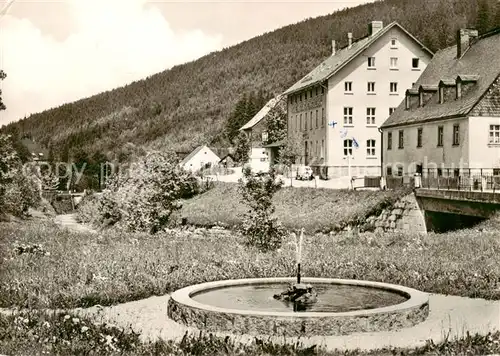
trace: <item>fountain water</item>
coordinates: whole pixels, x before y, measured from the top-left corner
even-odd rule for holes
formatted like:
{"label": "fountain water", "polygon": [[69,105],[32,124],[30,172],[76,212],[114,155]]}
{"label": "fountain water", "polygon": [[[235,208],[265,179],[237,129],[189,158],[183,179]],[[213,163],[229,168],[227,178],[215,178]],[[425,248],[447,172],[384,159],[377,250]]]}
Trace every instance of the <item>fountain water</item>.
{"label": "fountain water", "polygon": [[286,291],[279,294],[275,294],[272,298],[284,301],[287,303],[292,302],[294,311],[303,311],[307,309],[307,307],[317,302],[317,293],[310,284],[301,284],[301,267],[302,253],[304,234],[304,230],[302,227],[299,237],[294,234],[292,234],[296,249],[297,280],[296,284],[291,284]]}

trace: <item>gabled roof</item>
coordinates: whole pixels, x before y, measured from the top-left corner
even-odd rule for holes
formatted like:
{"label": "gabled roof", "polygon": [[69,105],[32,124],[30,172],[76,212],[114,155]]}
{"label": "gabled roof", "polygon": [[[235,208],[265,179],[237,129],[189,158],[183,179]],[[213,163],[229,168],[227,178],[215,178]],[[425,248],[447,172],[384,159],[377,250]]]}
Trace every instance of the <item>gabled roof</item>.
{"label": "gabled roof", "polygon": [[230,159],[234,160],[234,156],[230,153],[229,153],[225,155],[220,159],[219,163],[220,162],[221,162],[227,158],[232,158]]}
{"label": "gabled roof", "polygon": [[381,128],[386,128],[403,125],[413,124],[447,118],[467,116],[474,107],[481,99],[500,74],[500,28],[480,36],[464,54],[460,59],[456,59],[457,49],[455,45],[438,51],[417,82],[415,86],[426,85],[439,85],[454,86],[458,76],[463,81],[472,82],[471,87],[466,90],[459,99],[448,100],[441,104],[436,100],[429,100],[427,105],[409,110],[405,110],[404,100],[394,113],[382,124]]}
{"label": "gabled roof", "polygon": [[198,153],[204,148],[205,148],[213,152],[209,147],[205,145],[201,145],[196,148],[188,155],[181,161],[182,166],[183,165],[187,163]]}
{"label": "gabled roof", "polygon": [[421,90],[427,92],[437,91],[439,88],[439,86],[437,85],[422,84],[419,88],[419,92]]}
{"label": "gabled roof", "polygon": [[447,86],[455,86],[456,84],[456,79],[441,79],[438,85]]}
{"label": "gabled roof", "polygon": [[275,142],[268,144],[266,144],[261,147],[265,148],[269,148],[282,147],[286,145],[285,139],[280,141]]}
{"label": "gabled roof", "polygon": [[329,57],[304,77],[284,92],[285,96],[290,94],[325,81],[335,74],[359,55],[367,48],[393,28],[396,27],[401,30],[417,43],[432,56],[434,54],[412,35],[400,25],[396,22],[393,22],[377,32],[373,35],[366,36],[353,43],[351,47],[345,47],[339,50],[333,55]]}
{"label": "gabled roof", "polygon": [[245,130],[253,128],[256,125],[263,119],[267,116],[269,112],[281,102],[285,95],[281,94],[273,98],[267,102],[261,110],[249,121],[242,127],[241,126],[240,130]]}

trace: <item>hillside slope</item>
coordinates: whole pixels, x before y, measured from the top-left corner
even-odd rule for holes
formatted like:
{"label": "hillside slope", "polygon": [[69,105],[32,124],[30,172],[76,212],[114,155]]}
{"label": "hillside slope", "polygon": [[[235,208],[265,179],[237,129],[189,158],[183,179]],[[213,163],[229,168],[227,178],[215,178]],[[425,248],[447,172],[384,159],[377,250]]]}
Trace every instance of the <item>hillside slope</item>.
{"label": "hillside slope", "polygon": [[[347,32],[353,32],[355,39],[367,34],[367,24],[373,20],[383,20],[385,25],[396,20],[414,34],[429,48],[437,50],[453,43],[456,29],[476,23],[477,5],[475,0],[386,0],[347,9],[325,16],[306,20],[254,38],[235,46],[205,56],[195,61],[178,66],[129,85],[36,114],[2,128],[6,130],[16,128],[22,133],[30,133],[41,143],[53,147],[55,153],[84,151],[90,156],[96,152],[111,153],[128,142],[140,147],[165,149],[170,148],[187,151],[202,142],[217,145],[223,145],[221,134],[225,121],[236,102],[244,94],[260,90],[277,95],[303,76],[331,53],[331,40],[335,39],[340,47],[347,43]],[[489,0],[493,6],[494,0]]]}

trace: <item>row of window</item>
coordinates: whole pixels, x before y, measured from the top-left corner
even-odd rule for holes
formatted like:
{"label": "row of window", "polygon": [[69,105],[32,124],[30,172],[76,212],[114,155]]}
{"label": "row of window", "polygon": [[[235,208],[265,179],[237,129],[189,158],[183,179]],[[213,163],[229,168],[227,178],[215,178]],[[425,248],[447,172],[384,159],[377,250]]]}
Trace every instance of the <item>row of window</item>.
{"label": "row of window", "polygon": [[[455,147],[460,144],[460,128],[459,124],[453,125],[452,138],[452,143]],[[437,146],[442,147],[444,143],[444,126],[437,126]],[[423,133],[423,128],[417,128],[417,138],[416,147],[421,149],[422,145]],[[403,150],[404,146],[404,130],[398,130],[398,148]],[[390,150],[392,149],[392,132],[388,132],[387,141],[387,149]]]}
{"label": "row of window", "polygon": [[[376,140],[372,139],[370,139],[366,141],[366,156],[370,158],[372,158],[376,157]],[[354,142],[352,139],[344,139],[343,144],[343,150],[344,156],[352,156],[353,152]]]}
{"label": "row of window", "polygon": [[[315,141],[315,145],[313,141],[305,141],[304,145],[305,151],[305,156],[318,156],[323,159],[325,147],[324,144],[324,140],[321,140],[321,148],[319,146],[319,141]],[[376,158],[376,140],[372,139],[366,140],[366,156],[369,158]],[[352,139],[344,139],[343,144],[343,152],[345,157],[353,155],[353,150],[354,144]]]}
{"label": "row of window", "polygon": [[[368,57],[367,62],[367,67],[371,69],[375,69],[376,65],[376,58],[374,57]],[[390,60],[390,68],[393,69],[397,69],[398,67],[398,58],[396,57],[391,57]],[[412,58],[412,69],[419,69],[419,67],[420,63],[419,58]]]}
{"label": "row of window", "polygon": [[[353,82],[349,81],[345,81],[347,82],[344,82],[344,88],[345,94],[352,94],[353,92]],[[398,92],[398,83],[396,82],[390,82],[389,87],[389,93],[393,94],[397,94]],[[376,83],[374,82],[367,82],[367,92],[371,94],[375,93],[376,91]]]}
{"label": "row of window", "polygon": [[[311,131],[313,128],[313,124],[315,124],[315,128],[319,128],[319,109],[314,110],[316,111],[305,112],[304,115],[301,113],[297,115],[292,119],[292,130],[297,131],[308,130],[308,126]],[[324,127],[325,123],[325,113],[323,107],[321,110],[321,127]],[[313,115],[315,112],[315,116]]]}
{"label": "row of window", "polygon": [[304,92],[299,94],[293,95],[290,98],[290,102],[293,103],[301,102],[305,100],[313,98],[313,96],[324,95],[325,91],[325,88],[321,86],[322,87],[316,87],[313,89],[307,90]]}
{"label": "row of window", "polygon": [[[354,108],[352,107],[344,107],[344,112],[343,121],[344,125],[353,125],[354,123]],[[366,125],[376,125],[376,108],[372,107],[368,107],[367,109],[366,107]],[[396,109],[397,108],[389,108],[389,115],[391,115]]]}
{"label": "row of window", "polygon": [[305,155],[309,157],[312,156],[319,156],[320,158],[324,158],[325,144],[324,140],[321,140],[321,147],[319,147],[319,141],[315,141],[315,145],[313,141],[305,141],[304,145],[305,147]]}

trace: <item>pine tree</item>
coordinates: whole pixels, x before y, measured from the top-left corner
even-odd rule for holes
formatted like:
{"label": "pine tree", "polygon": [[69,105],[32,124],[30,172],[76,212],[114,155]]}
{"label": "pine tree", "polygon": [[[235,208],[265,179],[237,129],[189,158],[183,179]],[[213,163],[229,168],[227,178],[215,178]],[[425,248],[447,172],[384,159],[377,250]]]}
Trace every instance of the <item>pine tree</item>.
{"label": "pine tree", "polygon": [[283,107],[278,104],[274,108],[270,110],[266,121],[267,135],[267,144],[277,142],[285,139],[287,135],[287,114]]}
{"label": "pine tree", "polygon": [[[2,100],[2,96],[1,98],[2,92],[0,88],[0,111],[6,109],[6,107]],[[3,80],[7,77],[6,73],[2,70],[0,70],[0,81]]]}
{"label": "pine tree", "polygon": [[498,0],[496,4],[496,11],[493,26],[495,28],[500,28],[500,0]]}
{"label": "pine tree", "polygon": [[490,17],[489,10],[490,12],[488,0],[478,0],[478,10],[477,14],[476,27],[480,35],[486,32],[490,29]]}
{"label": "pine tree", "polygon": [[226,123],[226,129],[225,127],[226,135],[227,139],[233,144],[234,140],[239,133],[239,129],[248,121],[246,121],[247,115],[246,116],[247,104],[247,99],[245,94],[237,103],[234,109]]}
{"label": "pine tree", "polygon": [[240,133],[236,139],[235,143],[236,147],[234,154],[234,158],[237,163],[243,164],[247,162],[248,162],[249,158],[250,148],[251,150],[249,139],[245,133],[241,132]]}

